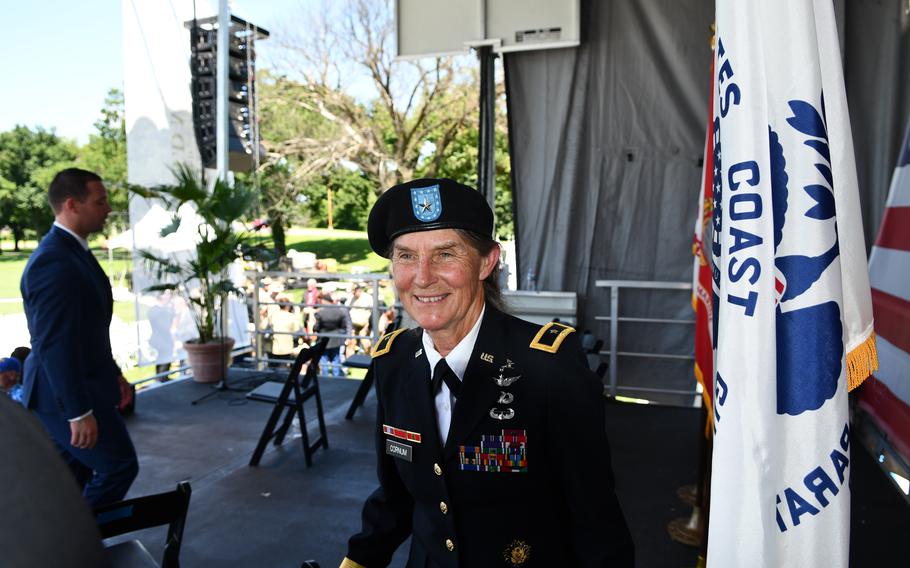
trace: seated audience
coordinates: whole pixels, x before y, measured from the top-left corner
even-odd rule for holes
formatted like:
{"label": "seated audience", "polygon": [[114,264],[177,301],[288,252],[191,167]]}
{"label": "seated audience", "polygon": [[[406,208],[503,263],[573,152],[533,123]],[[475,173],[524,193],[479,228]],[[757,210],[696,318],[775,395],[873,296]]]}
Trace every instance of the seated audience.
{"label": "seated audience", "polygon": [[9,357],[0,359],[0,387],[10,399],[20,403],[22,402],[22,393],[21,374],[22,366],[17,358]]}

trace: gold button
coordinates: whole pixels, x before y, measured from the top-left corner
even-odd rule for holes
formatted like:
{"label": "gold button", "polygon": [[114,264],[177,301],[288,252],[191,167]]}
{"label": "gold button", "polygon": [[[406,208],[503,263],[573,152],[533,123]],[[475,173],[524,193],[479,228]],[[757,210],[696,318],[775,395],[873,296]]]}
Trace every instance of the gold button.
{"label": "gold button", "polygon": [[439,508],[442,513],[443,514],[447,514],[448,510],[447,504],[444,502],[440,502]]}
{"label": "gold button", "polygon": [[441,476],[442,474],[442,470],[438,463],[434,463],[433,468],[434,472],[437,476]]}
{"label": "gold button", "polygon": [[445,545],[448,551],[454,551],[455,546],[453,541],[451,539],[447,539],[446,538]]}

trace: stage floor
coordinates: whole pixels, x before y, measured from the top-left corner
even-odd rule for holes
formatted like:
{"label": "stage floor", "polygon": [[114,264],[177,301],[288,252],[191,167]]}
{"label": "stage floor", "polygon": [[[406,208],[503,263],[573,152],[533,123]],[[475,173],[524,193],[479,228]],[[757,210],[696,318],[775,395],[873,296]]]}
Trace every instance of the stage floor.
{"label": "stage floor", "polygon": [[[324,378],[321,382],[330,449],[316,452],[312,468],[306,468],[299,439],[295,436],[279,447],[269,446],[258,468],[247,465],[272,406],[245,400],[242,392],[222,392],[195,406],[193,400],[210,392],[210,388],[186,380],[139,393],[136,414],[127,420],[140,460],[140,472],[129,496],[172,490],[180,480],[190,480],[193,492],[180,560],[183,567],[298,567],[303,560],[316,559],[323,568],[335,568],[345,554],[347,538],[359,529],[361,503],[376,485],[372,427],[375,415],[375,397],[371,394],[352,422],[343,417],[360,381]],[[698,409],[608,403],[606,425],[611,444],[618,494],[636,544],[637,567],[694,567],[697,551],[671,541],[666,532],[667,523],[692,511],[677,499],[677,487],[696,481],[698,437],[703,428]],[[853,492],[852,566],[889,565],[910,529],[910,509],[891,487],[870,456],[856,444],[853,449],[851,481]],[[160,558],[165,536],[163,528],[141,532],[139,537],[156,558]],[[244,381],[240,373],[231,383],[249,388],[258,384],[256,379]],[[398,552],[392,566],[405,566],[406,544]],[[314,431],[315,404],[306,407]]]}

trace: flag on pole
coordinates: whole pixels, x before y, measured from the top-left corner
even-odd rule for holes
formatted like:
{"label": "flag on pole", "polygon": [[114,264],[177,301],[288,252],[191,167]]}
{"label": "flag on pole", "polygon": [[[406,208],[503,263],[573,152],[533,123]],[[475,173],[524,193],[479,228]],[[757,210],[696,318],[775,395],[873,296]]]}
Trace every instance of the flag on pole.
{"label": "flag on pole", "polygon": [[877,346],[880,368],[875,375],[878,381],[867,383],[861,391],[861,406],[870,413],[888,437],[894,447],[906,459],[910,459],[910,123],[907,130],[892,180],[885,211],[877,239],[870,256],[869,265],[874,316],[876,321]]}
{"label": "flag on pole", "polygon": [[715,429],[708,554],[708,568],[747,567],[847,567],[849,554],[850,456],[847,391],[870,375],[876,364],[871,303],[852,141],[833,6],[831,0],[716,1],[717,41],[715,68],[717,118],[714,123],[715,165],[712,258],[718,295],[714,309],[717,322],[714,406]]}
{"label": "flag on pole", "polygon": [[[694,257],[692,301],[696,319],[695,340],[695,363],[694,370],[697,380],[702,386],[703,403],[708,410],[708,422],[714,423],[711,415],[714,367],[713,334],[712,266],[710,260],[711,256],[704,242],[712,240],[710,232],[713,208],[713,122],[714,97],[710,96],[709,117],[703,161],[703,168],[699,199],[698,213],[695,224],[693,250]],[[711,93],[714,89],[714,70],[712,60],[712,75]]]}

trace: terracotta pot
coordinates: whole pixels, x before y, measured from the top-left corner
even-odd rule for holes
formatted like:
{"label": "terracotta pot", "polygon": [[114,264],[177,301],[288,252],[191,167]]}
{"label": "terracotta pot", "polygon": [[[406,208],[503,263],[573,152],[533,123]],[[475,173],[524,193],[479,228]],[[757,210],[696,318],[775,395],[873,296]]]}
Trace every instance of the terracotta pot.
{"label": "terracotta pot", "polygon": [[222,341],[217,340],[203,344],[186,342],[183,346],[187,353],[187,358],[192,370],[194,381],[201,383],[214,383],[222,380],[230,365],[231,357],[231,352],[235,342],[233,338],[227,338]]}

